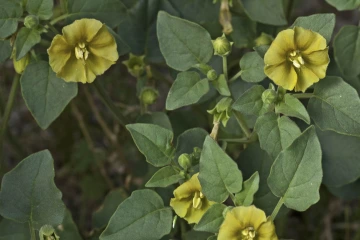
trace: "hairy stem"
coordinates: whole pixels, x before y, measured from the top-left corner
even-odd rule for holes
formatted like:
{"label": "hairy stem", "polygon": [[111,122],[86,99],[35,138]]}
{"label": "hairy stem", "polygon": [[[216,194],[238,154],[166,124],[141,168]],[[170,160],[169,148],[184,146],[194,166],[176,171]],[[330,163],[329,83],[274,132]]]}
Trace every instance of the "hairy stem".
{"label": "hairy stem", "polygon": [[225,76],[226,80],[228,80],[228,70],[227,61],[227,57],[222,57],[223,59],[223,72]]}
{"label": "hairy stem", "polygon": [[240,77],[242,73],[242,70],[239,71],[239,72],[232,77],[229,81],[229,82],[233,82],[234,81]]}
{"label": "hairy stem", "polygon": [[60,21],[65,19],[71,15],[69,14],[65,14],[63,15],[62,15],[50,21],[50,24],[53,25]]}
{"label": "hairy stem", "polygon": [[281,197],[278,202],[273,211],[270,217],[272,221],[274,221],[283,204],[284,202],[283,198]]}

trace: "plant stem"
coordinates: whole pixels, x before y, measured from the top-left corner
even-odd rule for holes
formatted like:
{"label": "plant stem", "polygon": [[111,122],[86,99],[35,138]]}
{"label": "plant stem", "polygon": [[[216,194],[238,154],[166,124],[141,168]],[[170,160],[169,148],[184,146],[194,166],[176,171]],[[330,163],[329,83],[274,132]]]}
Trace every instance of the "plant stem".
{"label": "plant stem", "polygon": [[49,29],[53,31],[53,33],[58,34],[59,34],[59,32],[52,24],[48,23],[46,23],[46,25]]}
{"label": "plant stem", "polygon": [[293,97],[300,99],[304,99],[313,97],[315,95],[312,93],[300,93],[296,94],[292,94]]}
{"label": "plant stem", "polygon": [[234,114],[242,130],[248,139],[250,139],[252,134],[243,116],[240,112],[237,111],[233,111]]}
{"label": "plant stem", "polygon": [[226,80],[228,80],[228,72],[227,61],[227,57],[222,57],[223,59],[223,72],[225,76]]}
{"label": "plant stem", "polygon": [[274,221],[276,217],[284,202],[283,198],[281,197],[278,202],[273,211],[270,217],[272,221]]}
{"label": "plant stem", "polygon": [[250,139],[246,137],[247,138],[243,138],[227,139],[219,139],[219,141],[223,141],[229,143],[241,143],[246,144],[251,143],[257,140],[255,139],[257,138],[251,139]]}
{"label": "plant stem", "polygon": [[34,229],[32,225],[32,223],[33,222],[29,221],[29,227],[31,238],[31,240],[36,240],[35,230]]}
{"label": "plant stem", "polygon": [[51,21],[50,22],[49,24],[53,25],[60,21],[65,19],[71,15],[69,14],[65,14],[63,15],[62,15],[56,18]]}
{"label": "plant stem", "polygon": [[14,102],[20,79],[20,75],[16,74],[13,80],[8,100],[5,109],[4,113],[0,127],[0,176],[2,171],[3,173],[4,168],[3,163],[4,160],[2,155],[4,138],[6,133],[8,123],[14,103]]}
{"label": "plant stem", "polygon": [[229,82],[233,82],[234,81],[240,77],[242,73],[242,70],[239,71],[239,72],[232,77],[229,81]]}
{"label": "plant stem", "polygon": [[108,108],[114,116],[119,123],[123,126],[125,126],[129,122],[126,117],[121,114],[123,113],[120,113],[108,95],[105,91],[103,87],[99,82],[100,81],[95,81],[93,84],[98,94],[103,102]]}

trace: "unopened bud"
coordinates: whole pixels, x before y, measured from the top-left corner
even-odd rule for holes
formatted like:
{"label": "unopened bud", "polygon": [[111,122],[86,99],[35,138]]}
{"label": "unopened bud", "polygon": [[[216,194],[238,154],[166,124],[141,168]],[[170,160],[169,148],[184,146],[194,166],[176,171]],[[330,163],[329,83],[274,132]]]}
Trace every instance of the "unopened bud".
{"label": "unopened bud", "polygon": [[39,22],[39,18],[35,15],[29,15],[25,17],[24,22],[25,27],[26,27],[30,29],[34,29],[38,26]]}
{"label": "unopened bud", "polygon": [[256,38],[254,42],[255,44],[255,46],[268,45],[270,45],[272,43],[273,39],[274,38],[270,35],[265,33],[261,33],[261,35],[257,38]]}
{"label": "unopened bud", "polygon": [[151,87],[146,87],[144,88],[143,88],[140,94],[140,99],[142,103],[146,105],[150,105],[154,103],[157,99],[159,95],[158,91],[155,89]]}
{"label": "unopened bud", "polygon": [[214,49],[214,54],[217,55],[225,57],[226,56],[230,54],[231,52],[232,47],[233,43],[228,40],[224,34],[222,35],[224,36],[219,37],[216,39],[212,41]]}
{"label": "unopened bud", "polygon": [[178,161],[179,165],[185,170],[186,170],[192,167],[191,158],[189,154],[184,153],[179,156]]}
{"label": "unopened bud", "polygon": [[264,104],[271,104],[276,102],[277,98],[277,94],[275,90],[271,89],[266,89],[262,94],[262,100]]}
{"label": "unopened bud", "polygon": [[207,72],[207,78],[211,81],[213,81],[217,79],[218,77],[218,76],[215,70],[213,69]]}

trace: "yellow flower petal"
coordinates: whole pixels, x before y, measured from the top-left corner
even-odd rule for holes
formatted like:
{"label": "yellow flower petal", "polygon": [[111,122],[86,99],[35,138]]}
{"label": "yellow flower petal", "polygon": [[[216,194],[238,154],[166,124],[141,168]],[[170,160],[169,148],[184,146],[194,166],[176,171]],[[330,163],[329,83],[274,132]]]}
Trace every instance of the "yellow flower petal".
{"label": "yellow flower petal", "polygon": [[219,231],[218,240],[238,240],[242,230],[243,229],[247,226],[243,226],[242,222],[237,219],[232,211],[229,211],[226,215],[225,219],[221,226]]}
{"label": "yellow flower petal", "polygon": [[327,47],[326,44],[326,40],[324,37],[317,33],[310,30],[299,27],[295,27],[294,29],[295,33],[295,44],[298,50],[299,50],[304,54],[309,54],[316,51],[323,50]]}
{"label": "yellow flower petal", "polygon": [[184,218],[187,214],[188,211],[192,204],[192,199],[180,199],[172,198],[170,201],[170,205],[174,210],[177,215],[182,218]]}
{"label": "yellow flower petal", "polygon": [[192,207],[190,207],[188,212],[184,219],[188,221],[189,224],[196,223],[198,223],[207,210],[209,209],[211,205],[215,204],[215,202],[211,202],[207,200],[206,200],[204,201],[203,201],[201,209],[197,209]]}
{"label": "yellow flower petal", "polygon": [[246,227],[253,227],[254,229],[258,229],[260,225],[266,221],[266,217],[265,213],[261,210],[252,205],[253,206],[245,207],[242,206],[232,209],[232,211],[236,218]]}
{"label": "yellow flower petal", "polygon": [[293,90],[296,84],[298,78],[296,72],[294,68],[290,62],[284,62],[284,63],[277,65],[275,65],[265,66],[264,70],[266,75],[271,79],[278,85],[288,90]]}
{"label": "yellow flower petal", "polygon": [[[81,60],[76,59],[74,52],[60,72],[57,73],[57,76],[63,79],[67,82],[80,82],[85,83],[89,81],[86,74],[85,66]],[[94,79],[90,79],[91,82]]]}
{"label": "yellow flower petal", "polygon": [[76,44],[83,43],[87,43],[91,41],[95,35],[96,35],[103,25],[101,22],[95,19],[80,19],[82,20],[77,20],[73,23],[63,28],[62,32],[68,44],[75,46]]}
{"label": "yellow flower petal", "polygon": [[[90,83],[94,80],[97,75],[101,75],[114,64],[113,62],[98,56],[92,55],[91,52],[87,60],[86,61],[86,70],[88,75],[88,79],[90,79],[86,82]],[[94,77],[90,77],[93,75],[94,75]],[[92,79],[91,81],[89,80]]]}
{"label": "yellow flower petal", "polygon": [[294,37],[294,30],[290,29],[286,29],[288,30],[281,31],[277,36],[270,46],[264,57],[265,66],[266,65],[277,65],[286,61],[287,61],[287,56],[289,52],[295,50]]}
{"label": "yellow flower petal", "polygon": [[262,224],[257,230],[257,234],[258,236],[257,240],[278,240],[278,238],[275,232],[275,227],[272,221],[270,220],[268,220],[268,221]]}
{"label": "yellow flower petal", "polygon": [[72,49],[68,44],[65,39],[62,35],[56,35],[53,40],[49,49],[47,50],[49,55],[49,61],[50,65],[54,71],[55,72],[59,72],[65,65],[71,56],[71,53]]}
{"label": "yellow flower petal", "polygon": [[309,69],[305,66],[302,66],[298,72],[298,80],[295,86],[295,91],[300,91],[305,92],[308,87],[319,81],[319,77]]}
{"label": "yellow flower petal", "polygon": [[89,49],[91,53],[113,62],[117,61],[119,57],[118,55],[116,42],[114,38],[108,30],[106,26],[104,24],[102,27],[97,33],[94,37],[89,45]]}
{"label": "yellow flower petal", "polygon": [[328,53],[328,47],[324,50],[316,51],[309,54],[303,56],[305,62],[305,66],[311,70],[314,73],[321,79],[325,77],[328,64],[329,64],[330,60]]}
{"label": "yellow flower petal", "polygon": [[199,173],[192,175],[191,179],[184,183],[179,186],[174,192],[174,196],[179,199],[186,198],[190,197],[193,193],[197,191],[201,191],[201,188],[199,180],[198,181],[198,177]]}

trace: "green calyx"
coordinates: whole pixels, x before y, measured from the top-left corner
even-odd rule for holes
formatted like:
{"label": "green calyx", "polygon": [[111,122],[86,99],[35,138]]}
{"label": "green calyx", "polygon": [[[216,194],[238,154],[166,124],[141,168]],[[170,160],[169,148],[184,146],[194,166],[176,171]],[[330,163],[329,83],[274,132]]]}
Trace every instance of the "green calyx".
{"label": "green calyx", "polygon": [[233,102],[232,98],[226,97],[220,100],[213,109],[207,111],[208,113],[213,115],[213,122],[216,123],[221,122],[226,128],[226,125],[231,116],[232,112],[231,106]]}
{"label": "green calyx", "polygon": [[277,94],[275,90],[271,89],[266,89],[262,94],[262,100],[264,104],[272,104],[276,102],[278,97],[277,98]]}
{"label": "green calyx", "polygon": [[158,98],[159,94],[157,90],[151,87],[146,87],[144,88],[143,88],[140,94],[140,99],[142,103],[146,105],[150,105],[156,102],[157,98]]}
{"label": "green calyx", "polygon": [[39,18],[35,15],[29,15],[25,17],[24,22],[25,27],[29,28],[30,29],[35,29],[39,24]]}
{"label": "green calyx", "polygon": [[125,61],[121,62],[127,67],[129,73],[133,76],[137,78],[138,78],[144,74],[145,70],[145,64],[144,60],[145,56],[137,56],[130,53],[129,59]]}
{"label": "green calyx", "polygon": [[214,55],[218,55],[224,57],[228,56],[231,53],[233,42],[230,42],[226,37],[224,33],[222,36],[212,41],[214,50]]}
{"label": "green calyx", "polygon": [[179,165],[185,170],[189,169],[189,167],[190,169],[192,165],[191,156],[188,154],[184,153],[179,156],[178,161]]}
{"label": "green calyx", "polygon": [[59,240],[60,238],[56,233],[54,228],[50,225],[45,225],[41,227],[39,233],[40,240]]}

